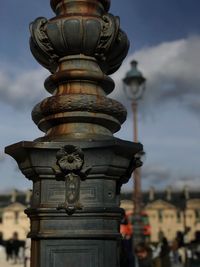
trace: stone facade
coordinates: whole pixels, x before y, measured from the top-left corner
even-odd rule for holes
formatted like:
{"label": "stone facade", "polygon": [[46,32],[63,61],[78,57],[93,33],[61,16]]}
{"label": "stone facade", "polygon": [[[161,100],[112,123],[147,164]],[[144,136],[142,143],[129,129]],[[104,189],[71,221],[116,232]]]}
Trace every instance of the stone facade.
{"label": "stone facade", "polygon": [[[152,190],[143,194],[143,209],[148,216],[149,223],[151,228],[151,234],[150,238],[152,242],[158,242],[159,237],[162,233],[166,236],[169,241],[173,241],[175,238],[178,232],[184,232],[184,229],[187,229],[186,242],[190,242],[196,238],[200,231],[200,192],[195,191],[191,192],[187,191],[179,192],[173,192],[168,189],[164,192],[152,192]],[[131,194],[125,194],[121,202],[121,206],[125,209],[127,213],[131,213],[133,209],[133,203],[131,199]]]}
{"label": "stone facade", "polygon": [[27,198],[27,194],[23,193],[17,193],[17,191],[15,191],[11,194],[4,195],[0,195],[0,239],[6,240],[10,239],[13,235],[14,232],[17,232],[20,240],[25,240],[27,235],[30,230],[30,225],[29,220],[24,212],[24,211],[27,207],[29,204],[30,199]]}
{"label": "stone facade", "polygon": [[3,210],[2,217],[0,225],[0,231],[2,234],[2,238],[5,240],[10,239],[13,235],[14,232],[17,232],[20,240],[25,240],[28,233],[30,229],[29,220],[25,214],[24,215],[24,211],[26,208],[25,206],[21,204],[16,202],[8,206]]}
{"label": "stone facade", "polygon": [[[145,213],[148,215],[149,223],[151,227],[151,242],[158,242],[160,233],[163,232],[170,242],[176,237],[177,232],[184,232],[184,225],[190,229],[186,236],[187,241],[189,242],[195,239],[197,233],[200,232],[200,191],[190,192],[188,190],[188,199],[185,201],[183,197],[183,192],[169,192],[169,190],[161,192],[152,192],[152,188],[149,192],[143,192],[143,205]],[[30,192],[22,193],[14,191],[12,194],[0,195],[0,236],[2,236],[4,240],[11,238],[14,232],[17,232],[20,240],[25,240],[30,228],[29,220],[24,211],[29,205],[30,199]],[[121,207],[125,209],[128,214],[132,213],[133,209],[133,203],[131,199],[131,194],[123,194],[121,202]],[[184,220],[184,209],[185,211],[185,223]],[[186,204],[186,209],[183,208]]]}

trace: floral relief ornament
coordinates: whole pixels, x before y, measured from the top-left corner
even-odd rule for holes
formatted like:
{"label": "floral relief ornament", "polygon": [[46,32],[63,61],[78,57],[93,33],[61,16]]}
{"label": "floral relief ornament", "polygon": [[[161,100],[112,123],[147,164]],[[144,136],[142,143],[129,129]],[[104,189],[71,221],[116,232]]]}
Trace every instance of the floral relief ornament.
{"label": "floral relief ornament", "polygon": [[77,147],[70,145],[66,145],[58,151],[56,156],[57,160],[57,165],[62,173],[67,174],[70,172],[78,172],[81,170],[84,163],[84,155],[82,151],[79,147]]}
{"label": "floral relief ornament", "polygon": [[82,150],[78,147],[71,145],[66,145],[57,152],[56,159],[57,159],[56,164],[53,168],[56,175],[57,180],[61,180],[65,181],[65,202],[58,205],[58,209],[65,209],[68,214],[72,214],[76,209],[82,209],[82,206],[79,201],[80,193],[80,180],[84,180],[88,174],[91,169],[88,167],[83,170],[84,160],[84,154]]}

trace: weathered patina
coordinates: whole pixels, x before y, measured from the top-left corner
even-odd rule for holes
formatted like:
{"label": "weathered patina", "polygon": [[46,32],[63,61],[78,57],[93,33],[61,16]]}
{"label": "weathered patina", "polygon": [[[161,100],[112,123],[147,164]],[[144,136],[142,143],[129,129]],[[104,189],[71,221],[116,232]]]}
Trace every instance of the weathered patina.
{"label": "weathered patina", "polygon": [[114,89],[114,82],[108,75],[116,71],[120,66],[128,51],[129,44],[126,34],[120,29],[119,18],[107,13],[111,2],[107,0],[51,0],[51,7],[57,15],[53,19],[39,18],[31,23],[30,30],[31,34],[30,43],[31,50],[37,61],[52,73],[45,82],[45,89],[52,95],[45,99],[34,108],[32,114],[33,120],[45,134],[32,142],[21,142],[6,148],[6,152],[16,159],[23,174],[29,179],[33,181],[33,193],[31,207],[26,210],[31,222],[31,230],[29,236],[32,240],[31,267],[62,267],[66,266],[79,267],[115,267],[119,265],[119,249],[120,239],[119,226],[121,215],[119,197],[121,185],[129,180],[133,170],[142,164],[136,154],[142,150],[141,144],[124,141],[114,137],[113,134],[120,129],[121,125],[126,120],[126,110],[120,103],[106,96]]}

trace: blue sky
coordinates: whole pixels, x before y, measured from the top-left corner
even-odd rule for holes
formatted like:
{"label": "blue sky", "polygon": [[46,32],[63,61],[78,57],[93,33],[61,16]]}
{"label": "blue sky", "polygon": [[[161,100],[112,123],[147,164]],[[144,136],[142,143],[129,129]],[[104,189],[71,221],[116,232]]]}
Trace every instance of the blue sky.
{"label": "blue sky", "polygon": [[[139,62],[139,67],[147,78],[146,92],[143,100],[140,104],[139,129],[139,138],[143,144],[147,155],[143,166],[143,188],[147,189],[151,186],[158,188],[164,188],[169,185],[179,188],[185,185],[196,188],[200,187],[200,100],[200,92],[199,88],[200,80],[200,22],[199,17],[200,3],[196,0],[116,0],[112,0],[111,13],[121,16],[121,28],[127,32],[131,43],[129,54],[122,67],[113,77],[116,82],[116,89],[112,96],[125,104],[129,112],[128,119],[117,136],[123,139],[132,140],[132,118],[129,104],[123,94],[121,81],[129,67],[130,60],[136,58]],[[23,140],[32,140],[42,135],[31,120],[31,111],[34,105],[48,95],[43,88],[44,79],[48,76],[48,72],[38,65],[30,53],[28,41],[29,37],[28,24],[38,16],[52,17],[53,13],[50,8],[48,0],[36,0],[32,1],[22,0],[15,1],[8,0],[0,2],[0,22],[1,28],[0,57],[0,115],[0,165],[1,173],[0,192],[13,188],[24,189],[31,186],[17,169],[16,163],[9,156],[5,156],[3,152],[4,146]],[[132,186],[130,182],[125,188],[130,190]]]}

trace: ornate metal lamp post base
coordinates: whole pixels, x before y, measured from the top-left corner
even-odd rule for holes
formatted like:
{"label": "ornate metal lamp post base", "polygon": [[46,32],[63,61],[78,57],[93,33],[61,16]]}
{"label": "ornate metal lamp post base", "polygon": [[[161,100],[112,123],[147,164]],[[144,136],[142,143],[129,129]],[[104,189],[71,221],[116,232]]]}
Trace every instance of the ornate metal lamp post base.
{"label": "ornate metal lamp post base", "polygon": [[24,175],[33,182],[33,194],[31,207],[25,211],[31,219],[31,230],[29,236],[32,240],[31,267],[62,267],[67,266],[78,267],[89,266],[96,267],[115,266],[119,265],[119,226],[121,214],[119,199],[121,185],[127,182],[133,170],[142,164],[135,157],[136,153],[142,150],[142,145],[121,140],[113,137],[113,133],[119,130],[126,117],[126,112],[121,104],[105,96],[114,89],[114,83],[106,74],[113,73],[121,64],[128,50],[128,41],[126,36],[119,28],[119,19],[105,12],[109,10],[109,1],[85,0],[52,0],[51,5],[57,16],[49,21],[44,18],[39,18],[31,24],[31,50],[36,59],[53,73],[45,82],[45,87],[53,95],[41,102],[33,109],[32,116],[34,121],[41,130],[45,132],[45,136],[31,142],[21,142],[6,148],[6,153],[10,154],[18,163],[19,167]]}
{"label": "ornate metal lamp post base", "polygon": [[[23,142],[7,148],[7,152],[11,154],[17,161],[21,170],[29,179],[33,180],[33,196],[31,208],[26,211],[31,220],[31,231],[29,235],[32,239],[32,255],[31,257],[32,267],[45,266],[65,266],[68,264],[71,266],[116,266],[119,255],[119,242],[120,238],[119,227],[121,212],[119,208],[119,191],[122,183],[129,179],[132,167],[130,159],[133,158],[134,152],[138,151],[138,146],[124,141],[116,140],[90,141],[92,140],[76,141],[69,140],[65,143],[61,142]],[[74,169],[65,169],[68,164],[64,165],[63,173],[60,177],[55,173],[55,169],[58,165],[56,160],[63,149],[63,145],[67,144],[75,148],[80,146],[85,157],[81,172]],[[70,174],[79,180],[70,181]],[[87,178],[83,176],[89,172]],[[68,182],[64,181],[65,178]]]}

